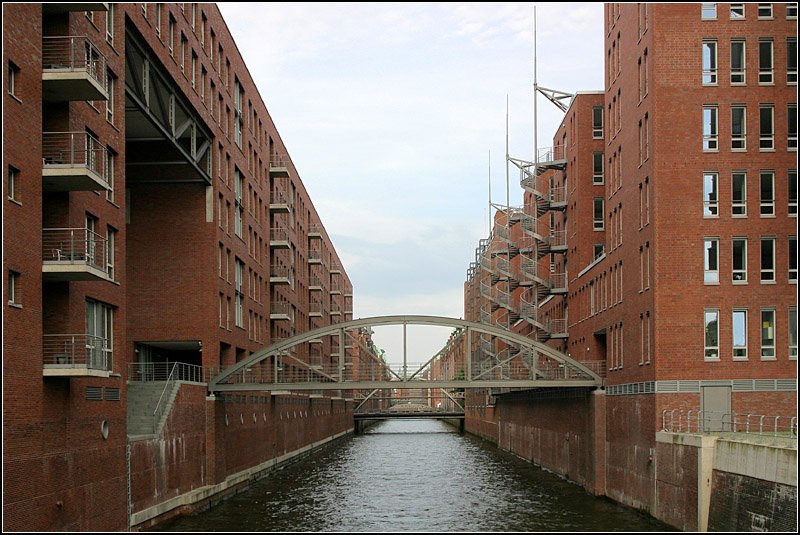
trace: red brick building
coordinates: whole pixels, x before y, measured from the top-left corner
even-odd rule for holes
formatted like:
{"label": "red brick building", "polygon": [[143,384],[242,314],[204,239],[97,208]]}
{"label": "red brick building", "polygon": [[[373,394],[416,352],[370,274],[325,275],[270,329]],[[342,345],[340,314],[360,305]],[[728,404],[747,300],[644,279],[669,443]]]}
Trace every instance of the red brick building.
{"label": "red brick building", "polygon": [[[593,436],[606,450],[589,486],[626,504],[649,509],[653,505],[655,435],[666,412],[702,414],[707,428],[730,427],[731,413],[796,416],[797,338],[797,104],[797,4],[613,4],[605,4],[605,91],[575,94],[549,148],[539,149],[535,174],[529,162],[514,161],[521,169],[524,207],[498,207],[490,239],[481,241],[465,282],[465,319],[495,324],[536,338],[589,365],[605,377],[603,420]],[[498,414],[494,392],[468,394],[467,429],[499,440],[503,414],[520,414],[519,396]],[[504,348],[487,336],[472,349],[478,359],[495,358]],[[537,402],[531,401],[528,414],[510,424],[520,426],[536,414]],[[524,453],[530,448],[515,435],[507,439]],[[568,474],[569,465],[551,467]]]}
{"label": "red brick building", "polygon": [[[3,410],[4,526],[16,530],[111,530],[127,528],[129,474],[126,468],[127,381],[149,364],[176,361],[201,367],[205,375],[235,362],[278,339],[352,318],[352,285],[216,4],[7,4],[3,8],[4,110],[3,164],[5,168],[3,222],[4,269]],[[327,340],[311,350],[321,365],[330,364],[337,351]]]}

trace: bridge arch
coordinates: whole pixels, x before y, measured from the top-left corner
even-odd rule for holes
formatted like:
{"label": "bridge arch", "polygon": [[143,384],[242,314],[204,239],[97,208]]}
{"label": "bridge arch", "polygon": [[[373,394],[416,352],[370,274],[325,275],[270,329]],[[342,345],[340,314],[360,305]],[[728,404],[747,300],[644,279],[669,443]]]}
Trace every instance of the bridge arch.
{"label": "bridge arch", "polygon": [[[209,391],[266,390],[366,389],[385,388],[418,388],[422,385],[431,388],[540,387],[555,387],[574,386],[599,387],[603,385],[603,379],[596,372],[577,360],[542,343],[498,327],[449,317],[422,315],[391,315],[356,319],[311,330],[277,342],[253,354],[247,358],[225,369],[209,382]],[[242,380],[243,372],[265,361],[277,360],[296,346],[327,336],[339,336],[342,341],[346,332],[368,327],[392,326],[393,325],[417,325],[447,327],[461,329],[462,335],[466,337],[466,373],[464,379],[423,381],[413,379],[385,381],[347,381],[341,374],[337,377],[326,376],[327,381],[297,383],[273,381],[250,382]],[[483,378],[487,371],[473,370],[472,333],[484,334],[495,337],[519,348],[520,353],[507,359],[505,363],[521,355],[534,355],[533,359],[527,358],[526,366],[534,373],[527,380]],[[548,362],[548,371],[545,375],[541,369],[540,362]],[[341,358],[344,351],[344,344],[340,343],[339,353]],[[440,353],[436,353],[426,364],[432,362]]]}

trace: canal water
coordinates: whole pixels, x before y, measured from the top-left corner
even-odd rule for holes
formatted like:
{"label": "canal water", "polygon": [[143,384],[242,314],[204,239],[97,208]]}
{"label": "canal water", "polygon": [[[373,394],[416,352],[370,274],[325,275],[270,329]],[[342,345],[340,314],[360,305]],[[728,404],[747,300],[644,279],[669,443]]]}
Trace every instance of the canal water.
{"label": "canal water", "polygon": [[671,528],[637,511],[591,495],[579,487],[476,438],[459,434],[445,423],[433,420],[383,421],[367,429],[364,434],[345,439],[267,476],[243,492],[202,513],[181,518],[161,528],[165,531],[382,531],[386,532],[451,531],[663,531]]}

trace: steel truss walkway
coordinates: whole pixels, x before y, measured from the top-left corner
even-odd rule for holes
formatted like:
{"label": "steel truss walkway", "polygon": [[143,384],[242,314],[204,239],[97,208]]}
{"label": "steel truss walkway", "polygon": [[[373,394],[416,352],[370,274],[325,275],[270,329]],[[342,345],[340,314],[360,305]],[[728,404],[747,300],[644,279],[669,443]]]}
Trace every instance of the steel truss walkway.
{"label": "steel truss walkway", "polygon": [[[424,389],[502,388],[601,387],[604,379],[586,365],[544,344],[496,326],[439,316],[403,315],[357,319],[316,329],[279,341],[224,370],[209,382],[209,391],[213,393],[250,391],[304,391],[311,394],[325,390],[372,390],[371,394],[362,398],[362,403],[379,390]],[[445,375],[430,368],[442,351],[414,369],[407,363],[407,325],[439,326],[456,329],[463,352],[463,369],[451,370]],[[370,327],[403,325],[403,364],[399,374],[378,355],[364,346],[359,333]],[[496,354],[484,351],[479,342],[482,334],[494,338],[510,350]]]}

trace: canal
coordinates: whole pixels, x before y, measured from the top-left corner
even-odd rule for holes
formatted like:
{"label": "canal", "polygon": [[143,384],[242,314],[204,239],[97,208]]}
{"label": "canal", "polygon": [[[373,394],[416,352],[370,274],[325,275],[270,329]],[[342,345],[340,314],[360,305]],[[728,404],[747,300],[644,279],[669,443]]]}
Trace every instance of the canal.
{"label": "canal", "polygon": [[671,528],[637,511],[588,494],[583,489],[474,437],[459,434],[445,423],[432,420],[398,421],[381,422],[367,429],[364,434],[347,438],[267,476],[243,492],[202,513],[181,518],[161,528],[165,531],[403,531],[663,531]]}

